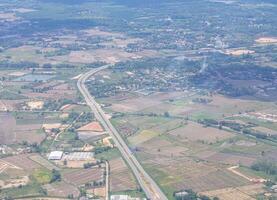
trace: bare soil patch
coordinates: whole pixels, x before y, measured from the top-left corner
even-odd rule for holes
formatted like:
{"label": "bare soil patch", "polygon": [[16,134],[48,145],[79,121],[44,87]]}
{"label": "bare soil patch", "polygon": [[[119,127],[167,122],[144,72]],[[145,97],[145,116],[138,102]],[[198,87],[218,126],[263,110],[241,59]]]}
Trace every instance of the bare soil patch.
{"label": "bare soil patch", "polygon": [[235,135],[231,133],[223,130],[220,130],[216,128],[208,127],[204,127],[201,125],[194,122],[189,122],[188,124],[183,127],[175,129],[175,130],[169,132],[169,134],[176,136],[182,140],[198,141],[213,142],[219,141],[230,138],[234,136]]}
{"label": "bare soil patch", "polygon": [[48,194],[52,196],[63,197],[67,198],[68,196],[68,195],[72,194],[76,199],[78,197],[80,193],[78,189],[70,184],[66,183],[63,181],[55,183],[44,185],[43,188],[47,190]]}
{"label": "bare soil patch", "polygon": [[277,38],[275,37],[262,37],[260,38],[256,39],[258,40],[254,40],[258,43],[263,44],[268,44],[277,43]]}
{"label": "bare soil patch", "polygon": [[243,200],[253,200],[257,199],[253,197],[257,196],[255,195],[265,192],[263,184],[254,184],[252,185],[248,185],[240,187],[231,188],[227,188],[216,190],[209,191],[203,192],[200,194],[206,195],[210,197],[217,197],[223,200],[232,200],[236,199]]}
{"label": "bare soil patch", "polygon": [[77,186],[84,185],[85,183],[102,180],[103,176],[103,175],[104,170],[101,168],[96,167],[98,168],[84,169],[82,169],[71,172],[68,172],[64,174],[64,176],[65,180]]}
{"label": "bare soil patch", "polygon": [[95,121],[93,122],[92,122],[83,126],[78,129],[78,131],[88,131],[99,132],[103,132],[104,130],[100,123],[96,121]]}
{"label": "bare soil patch", "polygon": [[109,162],[110,166],[110,189],[112,192],[116,192],[130,190],[135,190],[137,187],[134,176],[132,174],[125,163],[122,158],[119,158],[112,160]]}
{"label": "bare soil patch", "polygon": [[35,154],[22,154],[14,156],[13,156],[1,159],[0,161],[2,160],[18,167],[23,169],[24,170],[28,172],[31,172],[36,169],[42,166],[40,166],[40,165],[29,158],[30,156],[37,155]]}

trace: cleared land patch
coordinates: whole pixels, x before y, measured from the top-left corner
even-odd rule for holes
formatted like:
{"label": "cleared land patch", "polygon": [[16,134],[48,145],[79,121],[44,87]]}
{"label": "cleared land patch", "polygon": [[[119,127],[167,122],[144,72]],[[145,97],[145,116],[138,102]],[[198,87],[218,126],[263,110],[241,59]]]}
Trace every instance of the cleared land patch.
{"label": "cleared land patch", "polygon": [[188,124],[182,127],[169,132],[169,134],[176,136],[182,140],[198,141],[213,142],[219,141],[230,138],[234,136],[235,135],[226,131],[210,127],[204,127],[201,125],[194,122],[189,122]]}
{"label": "cleared land patch", "polygon": [[137,188],[136,182],[134,177],[121,157],[120,158],[114,159],[109,162],[110,166],[110,188],[111,192],[115,192],[131,190],[136,190]]}

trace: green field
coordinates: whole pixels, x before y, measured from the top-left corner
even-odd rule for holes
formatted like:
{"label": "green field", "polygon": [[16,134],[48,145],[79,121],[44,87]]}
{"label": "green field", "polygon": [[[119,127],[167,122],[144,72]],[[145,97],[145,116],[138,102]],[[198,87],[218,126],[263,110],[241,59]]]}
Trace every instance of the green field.
{"label": "green field", "polygon": [[34,171],[33,175],[36,181],[40,184],[45,184],[50,183],[50,182],[52,178],[52,176],[51,171],[50,171],[46,169],[38,169]]}

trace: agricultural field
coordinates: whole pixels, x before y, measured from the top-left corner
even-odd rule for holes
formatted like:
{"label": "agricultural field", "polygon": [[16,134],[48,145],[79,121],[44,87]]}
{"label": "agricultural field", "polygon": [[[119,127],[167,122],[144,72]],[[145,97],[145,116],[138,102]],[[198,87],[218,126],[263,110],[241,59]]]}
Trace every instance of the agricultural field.
{"label": "agricultural field", "polygon": [[109,161],[110,171],[110,182],[111,192],[117,192],[128,191],[137,190],[137,184],[135,179],[133,175],[129,170],[126,164],[122,158],[116,158],[118,159],[113,159]]}
{"label": "agricultural field", "polygon": [[[89,93],[93,96],[142,166],[170,200],[178,200],[178,192],[195,193],[195,199],[230,199],[254,200],[277,196],[277,192],[271,187],[277,184],[277,72],[276,47],[277,43],[276,20],[277,3],[273,0],[200,0],[196,1],[168,0],[102,0],[72,0],[48,1],[34,0],[1,0],[0,7],[0,199],[38,199],[51,200],[105,197],[108,184],[110,189],[109,194],[121,194],[143,198],[145,195],[130,168],[96,113],[92,113],[77,85],[78,81],[87,72],[102,66],[108,67],[86,79],[85,84]],[[51,158],[51,154],[55,152],[62,156]]]}

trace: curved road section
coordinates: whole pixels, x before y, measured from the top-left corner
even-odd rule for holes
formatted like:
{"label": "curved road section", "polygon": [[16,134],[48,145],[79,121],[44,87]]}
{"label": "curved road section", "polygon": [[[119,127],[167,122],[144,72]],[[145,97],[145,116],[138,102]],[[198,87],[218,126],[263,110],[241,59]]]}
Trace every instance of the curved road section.
{"label": "curved road section", "polygon": [[95,100],[90,94],[85,85],[86,80],[91,76],[100,71],[110,67],[110,65],[107,65],[94,69],[82,75],[79,79],[77,85],[79,90],[84,97],[87,104],[93,111],[97,120],[102,124],[105,129],[109,133],[123,157],[130,167],[134,174],[141,187],[144,191],[148,199],[155,200],[167,200],[167,198],[155,182],[145,171],[124,141],[118,132],[111,123],[99,104]]}

